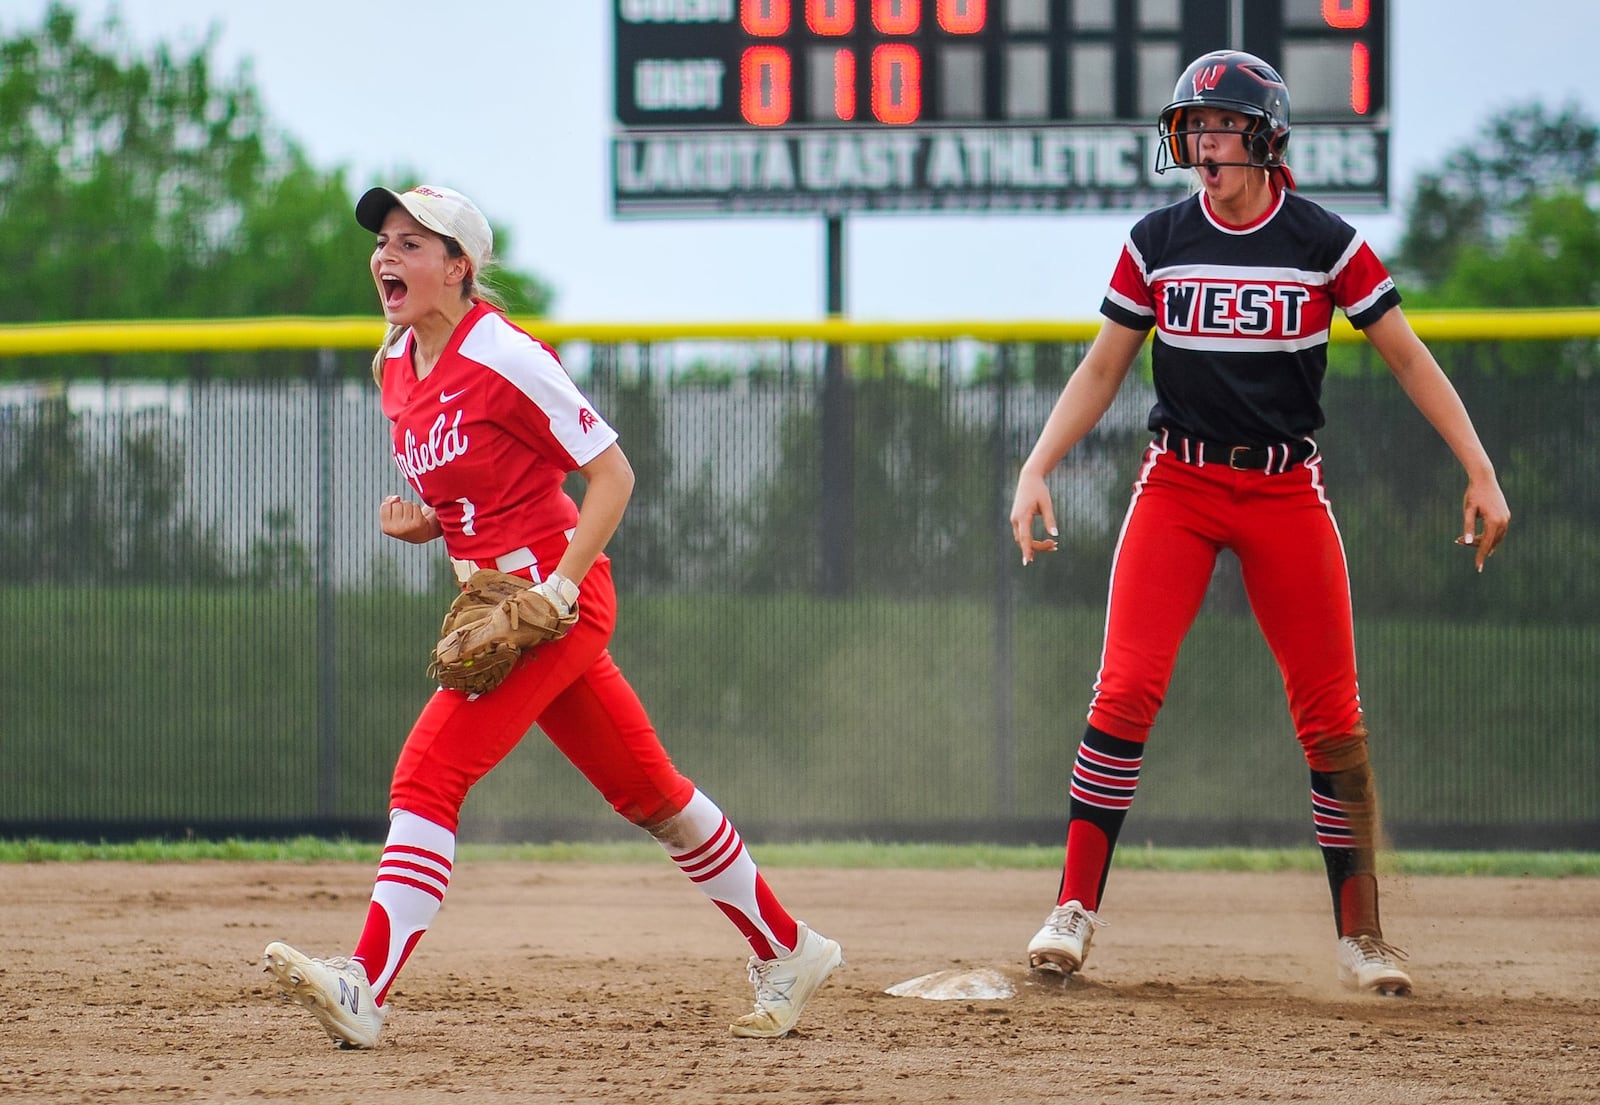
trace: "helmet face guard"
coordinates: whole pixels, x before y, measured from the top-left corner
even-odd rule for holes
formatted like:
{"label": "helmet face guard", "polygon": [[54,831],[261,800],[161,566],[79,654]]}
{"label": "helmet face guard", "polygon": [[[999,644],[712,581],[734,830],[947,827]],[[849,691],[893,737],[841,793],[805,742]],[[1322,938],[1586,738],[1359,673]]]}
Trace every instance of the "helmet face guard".
{"label": "helmet face guard", "polygon": [[1199,162],[1194,155],[1196,135],[1206,132],[1189,124],[1189,110],[1202,107],[1233,111],[1251,119],[1242,135],[1247,161],[1214,163],[1273,169],[1283,167],[1291,128],[1288,89],[1278,72],[1256,56],[1239,51],[1218,51],[1205,55],[1191,63],[1177,82],[1172,100],[1159,116],[1156,170],[1160,174],[1172,168],[1194,168]]}

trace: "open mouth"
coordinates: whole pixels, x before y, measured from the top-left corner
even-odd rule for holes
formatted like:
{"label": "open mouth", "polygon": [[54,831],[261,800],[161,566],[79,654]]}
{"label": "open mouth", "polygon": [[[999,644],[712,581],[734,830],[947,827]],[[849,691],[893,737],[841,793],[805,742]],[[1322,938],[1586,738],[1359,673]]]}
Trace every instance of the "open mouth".
{"label": "open mouth", "polygon": [[405,282],[391,275],[385,275],[380,278],[379,286],[381,298],[384,306],[389,309],[398,308],[405,300],[408,288]]}
{"label": "open mouth", "polygon": [[1202,164],[1202,174],[1203,178],[1206,183],[1215,184],[1219,182],[1221,178],[1220,164],[1213,160],[1207,159]]}

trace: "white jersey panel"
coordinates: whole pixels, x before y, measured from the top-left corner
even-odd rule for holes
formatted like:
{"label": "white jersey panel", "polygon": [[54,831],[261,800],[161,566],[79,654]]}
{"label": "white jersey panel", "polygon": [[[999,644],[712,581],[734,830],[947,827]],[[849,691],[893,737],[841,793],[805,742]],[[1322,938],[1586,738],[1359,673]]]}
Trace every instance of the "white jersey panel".
{"label": "white jersey panel", "polygon": [[1291,267],[1256,265],[1247,266],[1208,264],[1179,264],[1159,267],[1149,273],[1150,281],[1221,281],[1239,283],[1262,282],[1284,284],[1295,284],[1311,287],[1325,286],[1331,282],[1330,274]]}
{"label": "white jersey panel", "polygon": [[507,380],[543,411],[549,419],[550,433],[579,466],[585,465],[618,440],[617,432],[596,413],[593,406],[578,388],[557,358],[544,346],[506,322],[500,315],[491,312],[485,315],[464,338],[459,348],[461,355],[480,364]]}

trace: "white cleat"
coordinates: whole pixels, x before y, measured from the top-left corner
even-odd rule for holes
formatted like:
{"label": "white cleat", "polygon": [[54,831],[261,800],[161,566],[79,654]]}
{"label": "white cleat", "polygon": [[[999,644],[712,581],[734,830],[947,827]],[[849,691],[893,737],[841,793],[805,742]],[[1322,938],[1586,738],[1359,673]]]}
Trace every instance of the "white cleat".
{"label": "white cleat", "polygon": [[843,962],[840,944],[799,924],[797,946],[788,956],[766,961],[753,957],[749,960],[749,976],[756,989],[754,1011],[737,1019],[729,1028],[734,1037],[773,1038],[785,1036],[794,1028],[806,1003],[833,970]]}
{"label": "white cleat", "polygon": [[1397,964],[1395,960],[1407,958],[1404,952],[1371,935],[1340,937],[1337,949],[1337,976],[1342,985],[1354,990],[1374,993],[1383,996],[1410,996],[1412,992],[1412,980],[1405,970]]}
{"label": "white cleat", "polygon": [[1079,901],[1073,900],[1055,908],[1030,942],[1028,949],[1028,961],[1030,969],[1070,976],[1082,967],[1090,947],[1095,929],[1105,924],[1096,914],[1084,908]]}
{"label": "white cleat", "polygon": [[263,966],[286,996],[310,1010],[328,1034],[344,1049],[370,1049],[376,1045],[385,1012],[376,1003],[363,967],[345,957],[322,959],[310,958],[287,944],[273,941],[264,950]]}

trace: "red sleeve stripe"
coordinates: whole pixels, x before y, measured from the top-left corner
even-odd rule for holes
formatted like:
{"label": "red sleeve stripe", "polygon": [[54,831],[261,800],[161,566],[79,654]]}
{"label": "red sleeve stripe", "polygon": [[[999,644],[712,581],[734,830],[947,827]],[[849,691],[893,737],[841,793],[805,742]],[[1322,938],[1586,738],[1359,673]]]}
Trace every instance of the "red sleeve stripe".
{"label": "red sleeve stripe", "polygon": [[1359,298],[1344,307],[1346,314],[1351,317],[1358,316],[1370,308],[1379,300],[1393,290],[1395,286],[1393,279],[1386,277],[1368,294]]}
{"label": "red sleeve stripe", "polygon": [[1358,316],[1395,287],[1387,270],[1360,234],[1356,233],[1344,253],[1330,270],[1330,274],[1334,301],[1350,316]]}
{"label": "red sleeve stripe", "polygon": [[1142,317],[1154,318],[1154,298],[1149,275],[1143,259],[1132,240],[1128,239],[1114,269],[1106,298],[1116,305],[1129,312]]}

